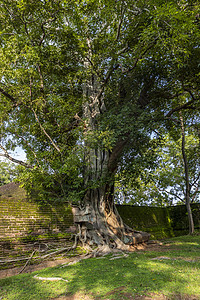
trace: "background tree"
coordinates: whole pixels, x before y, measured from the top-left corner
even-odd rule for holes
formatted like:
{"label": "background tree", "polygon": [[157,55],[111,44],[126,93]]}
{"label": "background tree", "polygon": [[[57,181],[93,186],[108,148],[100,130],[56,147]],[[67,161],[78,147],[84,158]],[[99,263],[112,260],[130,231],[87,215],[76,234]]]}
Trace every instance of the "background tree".
{"label": "background tree", "polygon": [[[194,231],[194,226],[190,203],[200,201],[199,196],[199,180],[200,176],[199,169],[200,164],[198,127],[199,119],[198,113],[195,118],[191,118],[191,114],[187,113],[183,115],[180,110],[176,119],[174,117],[173,126],[175,121],[175,127],[161,138],[160,132],[157,147],[158,148],[154,148],[153,155],[148,156],[150,148],[145,153],[139,155],[133,162],[132,166],[128,166],[128,170],[122,168],[118,175],[117,187],[116,192],[116,197],[119,202],[124,203],[142,205],[150,205],[163,206],[177,204],[186,204],[189,224],[189,232],[191,235]],[[123,175],[129,171],[128,177]],[[155,136],[152,143],[156,138]]]}
{"label": "background tree", "polygon": [[[155,136],[153,140],[155,144],[154,151],[149,151],[137,157],[128,168],[121,169],[121,173],[118,173],[116,185],[116,202],[118,198],[118,193],[124,192],[126,198],[122,197],[122,202],[135,205],[141,205],[164,206],[180,204],[185,204],[185,187],[186,189],[184,167],[182,153],[182,147],[181,128],[179,128],[179,133],[173,134],[176,138],[175,140],[170,133],[163,133],[163,137],[159,136],[159,142]],[[200,201],[199,196],[199,138],[196,130],[192,125],[191,120],[185,124],[185,149],[188,161],[188,165],[190,186],[190,198],[192,203]]]}
{"label": "background tree", "polygon": [[11,182],[16,178],[18,174],[17,174],[18,172],[16,168],[15,164],[10,163],[5,161],[0,161],[0,186],[4,185]]}
{"label": "background tree", "polygon": [[[119,163],[129,156],[130,149],[134,149],[133,160],[144,143],[148,142],[153,128],[163,126],[165,118],[170,119],[174,111],[193,108],[198,102],[199,64],[193,68],[194,61],[198,59],[199,39],[199,23],[196,13],[199,7],[195,2],[188,5],[183,1],[166,3],[165,1],[114,1],[110,0],[100,1],[19,1],[3,0],[1,4],[0,26],[1,32],[1,53],[0,90],[1,94],[2,150],[6,158],[11,159],[7,151],[17,143],[26,150],[28,163],[18,162],[29,169],[30,176],[42,174],[54,182],[58,181],[63,194],[68,196],[76,194],[82,203],[82,208],[78,207],[74,209],[75,221],[79,226],[79,238],[85,243],[98,245],[101,249],[108,250],[114,247],[121,249],[130,249],[130,245],[147,240],[148,234],[135,232],[123,224],[114,204],[114,182]],[[186,101],[177,100],[178,94],[187,94]],[[188,71],[183,74],[184,68]]]}

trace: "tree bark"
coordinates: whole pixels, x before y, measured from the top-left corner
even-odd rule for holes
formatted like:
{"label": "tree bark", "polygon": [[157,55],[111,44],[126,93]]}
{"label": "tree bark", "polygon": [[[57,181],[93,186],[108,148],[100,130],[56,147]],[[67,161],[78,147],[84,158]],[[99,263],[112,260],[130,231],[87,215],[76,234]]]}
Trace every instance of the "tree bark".
{"label": "tree bark", "polygon": [[182,155],[184,164],[185,176],[186,187],[185,192],[185,200],[188,216],[189,230],[189,234],[193,234],[194,232],[194,224],[193,219],[190,202],[190,190],[189,177],[189,173],[187,156],[185,150],[185,131],[183,119],[181,111],[179,113],[181,125],[182,141]]}
{"label": "tree bark", "polygon": [[96,245],[103,251],[109,251],[116,248],[122,250],[132,250],[136,244],[146,242],[148,241],[150,236],[148,233],[136,231],[129,228],[123,222],[116,208],[114,201],[114,183],[113,179],[115,170],[112,159],[113,153],[109,154],[106,150],[102,151],[95,151],[96,161],[94,170],[90,174],[90,180],[92,176],[95,180],[103,183],[98,186],[93,188],[89,188],[86,193],[84,198],[82,207],[73,207],[74,221],[78,226],[79,230],[79,237],[83,244],[88,244],[91,246]]}
{"label": "tree bark", "polygon": [[106,111],[106,107],[102,97],[101,88],[97,80],[96,75],[93,75],[89,81],[85,84],[84,91],[84,95],[86,100],[83,108],[86,127],[85,128],[85,167],[83,176],[84,178],[84,187],[86,191],[82,204],[82,207],[73,207],[74,221],[77,225],[79,229],[78,236],[82,243],[91,247],[97,244],[99,251],[107,252],[116,248],[122,250],[132,250],[136,244],[145,242],[149,240],[150,235],[147,233],[135,231],[124,224],[118,212],[114,203],[114,178],[117,168],[119,159],[128,140],[128,138],[122,139],[117,142],[111,151],[104,148],[99,145],[95,147],[87,140],[87,135],[98,130],[98,119],[100,115]]}

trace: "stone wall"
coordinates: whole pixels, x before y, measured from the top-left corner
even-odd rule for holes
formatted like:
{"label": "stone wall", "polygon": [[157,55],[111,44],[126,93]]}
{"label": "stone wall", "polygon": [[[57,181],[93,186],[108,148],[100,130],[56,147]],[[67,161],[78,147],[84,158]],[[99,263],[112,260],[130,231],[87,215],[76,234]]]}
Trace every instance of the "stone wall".
{"label": "stone wall", "polygon": [[[117,207],[120,215],[126,224],[138,230],[146,231],[150,233],[152,238],[162,239],[164,238],[188,234],[189,231],[188,226],[188,219],[186,207],[185,205],[181,205],[168,207],[163,207],[132,206],[126,205],[122,206],[118,205]],[[200,204],[191,204],[191,206],[195,228],[195,230],[200,230]]]}
{"label": "stone wall", "polygon": [[151,238],[158,238],[156,239],[170,237],[174,236],[172,225],[172,221],[169,215],[169,211],[165,208],[157,207],[153,207],[143,206],[118,205],[117,208],[120,215],[126,224],[132,228],[136,230],[146,231],[147,232],[151,234]]}
{"label": "stone wall", "polygon": [[[30,239],[36,239],[39,237],[45,238],[54,237],[68,237],[73,225],[73,217],[71,208],[67,202],[57,201],[46,203],[42,203],[32,199],[27,198],[25,191],[16,184],[12,183],[0,188],[0,240],[9,238]],[[126,224],[138,230],[146,231],[150,233],[152,238],[160,239],[179,235],[188,234],[188,226],[187,213],[185,205],[176,206],[164,208],[156,207],[144,207],[124,205],[124,206],[117,205],[118,210],[122,218]],[[200,229],[200,204],[191,204],[196,231]]]}
{"label": "stone wall", "polygon": [[[62,233],[69,231],[69,227],[73,225],[73,218],[71,208],[68,204],[69,203],[58,201],[50,203],[42,203],[32,199],[28,199],[23,189],[20,188],[16,183],[14,186],[12,182],[12,186],[6,185],[8,189],[7,193],[4,190],[0,198],[0,239],[7,238],[18,238],[27,236],[32,237],[40,235],[48,235]],[[0,195],[2,190],[0,189]]]}

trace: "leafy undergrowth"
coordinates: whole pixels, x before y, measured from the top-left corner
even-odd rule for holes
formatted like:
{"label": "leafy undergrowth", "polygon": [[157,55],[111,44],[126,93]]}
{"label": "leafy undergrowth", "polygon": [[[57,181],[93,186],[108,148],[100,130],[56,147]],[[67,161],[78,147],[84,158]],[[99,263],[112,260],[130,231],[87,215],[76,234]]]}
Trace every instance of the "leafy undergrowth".
{"label": "leafy undergrowth", "polygon": [[[83,260],[73,265],[61,266],[45,269],[29,274],[24,274],[0,280],[0,299],[4,300],[9,299],[31,300],[60,299],[116,299],[114,300],[130,299],[200,299],[200,236],[185,236],[171,239],[164,244],[162,251],[140,251],[134,252],[125,257],[120,253],[121,259],[113,255],[108,255],[103,258],[95,258]],[[79,298],[69,296],[78,294]],[[55,278],[60,279],[55,282]],[[37,274],[37,278],[33,277]]]}

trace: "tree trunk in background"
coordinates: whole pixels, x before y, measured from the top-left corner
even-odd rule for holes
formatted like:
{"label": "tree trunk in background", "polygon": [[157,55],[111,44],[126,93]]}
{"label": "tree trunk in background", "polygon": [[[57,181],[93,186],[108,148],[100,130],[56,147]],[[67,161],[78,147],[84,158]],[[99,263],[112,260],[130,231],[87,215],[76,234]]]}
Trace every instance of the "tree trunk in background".
{"label": "tree trunk in background", "polygon": [[193,234],[194,232],[194,224],[193,219],[190,202],[190,191],[189,178],[189,174],[188,165],[187,156],[185,152],[185,132],[183,118],[181,112],[179,112],[181,125],[182,141],[182,154],[184,163],[185,175],[186,186],[185,195],[185,201],[188,215],[189,229],[189,234]]}

